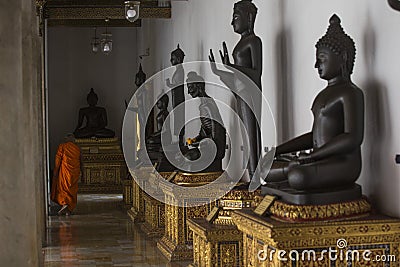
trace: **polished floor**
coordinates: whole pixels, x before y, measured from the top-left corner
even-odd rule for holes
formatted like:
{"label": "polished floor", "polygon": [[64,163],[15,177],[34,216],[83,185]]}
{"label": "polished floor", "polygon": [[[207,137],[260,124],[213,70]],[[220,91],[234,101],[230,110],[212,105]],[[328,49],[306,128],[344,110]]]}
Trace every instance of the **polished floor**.
{"label": "polished floor", "polygon": [[156,240],[148,239],[140,232],[139,227],[131,222],[126,212],[121,207],[122,199],[122,195],[117,195],[83,194],[78,196],[78,204],[76,209],[71,216],[50,216],[47,234],[47,245],[43,250],[45,262],[45,267],[60,267],[91,266],[95,267],[104,266],[118,266],[159,267],[163,266],[174,267],[187,266],[188,263],[168,263],[158,250],[156,244]]}

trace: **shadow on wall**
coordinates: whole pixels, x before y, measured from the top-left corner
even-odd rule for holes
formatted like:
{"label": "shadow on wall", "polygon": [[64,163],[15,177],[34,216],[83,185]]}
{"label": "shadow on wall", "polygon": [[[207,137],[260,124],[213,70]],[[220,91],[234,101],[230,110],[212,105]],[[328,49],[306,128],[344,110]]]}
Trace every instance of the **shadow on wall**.
{"label": "shadow on wall", "polygon": [[[366,30],[364,34],[364,56],[366,60],[366,65],[367,77],[363,89],[365,97],[365,129],[363,153],[364,171],[364,184],[369,193],[369,197],[372,203],[376,203],[380,209],[383,205],[381,194],[384,190],[385,183],[383,181],[391,178],[390,183],[395,181],[390,177],[383,177],[383,175],[393,173],[389,170],[390,166],[394,166],[394,157],[392,162],[387,162],[387,148],[391,139],[392,130],[390,124],[390,110],[388,104],[388,97],[386,85],[380,81],[375,75],[376,35],[371,20],[367,20]],[[391,185],[396,189],[400,185]]]}
{"label": "shadow on wall", "polygon": [[276,120],[277,130],[278,144],[288,140],[293,136],[293,127],[294,123],[293,118],[293,92],[292,69],[291,58],[292,44],[290,31],[283,29],[276,38],[276,43],[277,59],[276,66],[278,70],[277,72],[277,109],[278,111]]}

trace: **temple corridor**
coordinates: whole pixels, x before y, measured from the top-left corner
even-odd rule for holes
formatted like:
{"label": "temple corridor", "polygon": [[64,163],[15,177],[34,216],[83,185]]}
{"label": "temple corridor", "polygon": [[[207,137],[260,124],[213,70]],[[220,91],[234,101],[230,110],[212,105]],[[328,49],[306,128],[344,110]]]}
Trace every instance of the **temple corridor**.
{"label": "temple corridor", "polygon": [[48,267],[103,266],[136,266],[140,267],[151,266],[157,267],[166,266],[174,267],[187,266],[180,263],[168,263],[159,252],[156,245],[156,241],[147,238],[140,231],[138,226],[133,224],[121,206],[122,200],[122,195],[114,194],[105,195],[95,194],[80,194],[78,197],[78,204],[76,209],[71,216],[50,216],[49,221],[49,226],[47,232],[47,247],[43,248],[45,262],[44,266]]}

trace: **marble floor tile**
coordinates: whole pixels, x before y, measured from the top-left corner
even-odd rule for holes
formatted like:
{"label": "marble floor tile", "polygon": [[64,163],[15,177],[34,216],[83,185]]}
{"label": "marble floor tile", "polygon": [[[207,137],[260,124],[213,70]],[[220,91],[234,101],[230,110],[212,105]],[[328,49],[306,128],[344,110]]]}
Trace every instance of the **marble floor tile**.
{"label": "marble floor tile", "polygon": [[118,266],[157,267],[176,267],[187,266],[188,262],[182,263],[168,263],[158,250],[156,245],[156,241],[148,238],[140,231],[138,226],[133,224],[128,217],[125,210],[121,209],[122,195],[114,194],[80,194],[78,197],[78,204],[75,210],[71,216],[49,216],[49,226],[47,230],[47,236],[46,245],[43,249],[45,262],[45,267],[64,267],[91,266],[95,267]]}

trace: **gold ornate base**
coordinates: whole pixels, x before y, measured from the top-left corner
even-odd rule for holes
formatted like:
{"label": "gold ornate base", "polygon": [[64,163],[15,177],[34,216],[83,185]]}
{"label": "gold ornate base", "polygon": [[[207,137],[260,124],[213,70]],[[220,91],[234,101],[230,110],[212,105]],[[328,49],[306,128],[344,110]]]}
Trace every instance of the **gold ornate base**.
{"label": "gold ornate base", "polygon": [[178,185],[186,186],[191,187],[189,186],[195,187],[207,184],[213,182],[222,175],[222,172],[197,173],[190,173],[178,172],[174,178],[174,183]]}
{"label": "gold ornate base", "polygon": [[144,222],[144,205],[143,196],[144,192],[142,188],[146,188],[150,175],[154,168],[152,167],[143,167],[138,169],[133,170],[129,170],[132,177],[132,187],[133,197],[132,208],[128,211],[128,215],[134,223]]}
{"label": "gold ornate base", "polygon": [[142,216],[140,216],[140,215],[133,207],[127,211],[127,214],[133,223],[138,223],[143,222]]}
{"label": "gold ornate base", "polygon": [[146,193],[143,194],[144,208],[144,223],[140,225],[142,231],[149,237],[153,238],[157,238],[162,237],[165,231],[165,204],[156,199],[161,199],[163,198],[163,193],[158,186],[158,183],[156,175],[159,175],[159,178],[164,179],[168,178],[171,174],[171,172],[162,172],[158,174],[152,173],[149,178],[148,185],[146,189]]}
{"label": "gold ornate base", "polygon": [[242,235],[235,225],[224,225],[212,224],[204,219],[197,218],[195,219],[188,219],[188,226],[193,232],[193,263],[189,266],[198,267],[211,267],[218,266],[241,267],[242,266]]}
{"label": "gold ornate base", "polygon": [[286,203],[278,200],[274,202],[268,211],[269,211],[273,218],[280,220],[294,222],[317,221],[328,221],[359,218],[368,216],[371,210],[371,206],[365,197],[354,201],[325,205],[295,205]]}
{"label": "gold ornate base", "polygon": [[[160,184],[162,190],[165,196],[166,203],[165,206],[165,231],[163,236],[156,245],[163,255],[170,261],[184,261],[193,259],[193,235],[188,225],[187,220],[193,218],[205,218],[216,204],[215,201],[209,202],[217,197],[214,196],[221,194],[221,189],[217,187],[205,190],[199,190],[196,196],[191,195],[192,190],[188,190],[188,187],[198,187],[209,183],[220,177],[222,172],[216,173],[207,173],[193,174],[179,173],[175,176],[174,183]],[[188,208],[187,203],[196,203],[197,206],[190,205]]]}
{"label": "gold ornate base", "polygon": [[124,206],[128,209],[130,209],[132,207],[133,201],[133,189],[132,185],[133,181],[131,177],[129,176],[130,179],[126,179],[122,181],[123,191],[123,198]]}
{"label": "gold ornate base", "polygon": [[89,138],[87,139],[76,139],[76,143],[81,149],[82,153],[83,177],[78,186],[80,193],[111,193],[122,193],[122,186],[121,181],[126,177],[127,169],[121,147],[120,142],[118,138]]}
{"label": "gold ornate base", "polygon": [[213,224],[225,224],[234,225],[232,221],[230,216],[231,212],[235,210],[248,209],[253,209],[258,205],[261,200],[261,191],[257,190],[253,192],[249,192],[247,185],[238,185],[220,199],[218,205],[221,209],[219,212],[218,217]]}
{"label": "gold ornate base", "polygon": [[221,208],[215,221],[211,223],[204,219],[189,219],[188,224],[193,233],[193,262],[190,266],[197,267],[202,266],[206,267],[223,266],[242,267],[242,250],[243,238],[240,232],[234,224],[231,218],[231,212],[235,210],[255,208],[261,199],[260,194],[260,190],[253,192],[249,192],[247,185],[238,185],[219,200],[218,205]]}
{"label": "gold ornate base", "polygon": [[[251,211],[242,210],[233,212],[232,219],[243,234],[243,266],[301,267],[306,266],[375,266],[390,267],[399,266],[400,220],[378,215],[370,216],[366,218],[331,222],[319,222],[293,223],[278,221],[271,218],[257,215]],[[328,252],[336,249],[336,253],[330,254]],[[379,260],[386,258],[385,262]]]}
{"label": "gold ornate base", "polygon": [[121,194],[122,190],[122,185],[89,185],[79,184],[78,187],[78,193],[82,193],[87,194],[87,193],[96,194]]}

